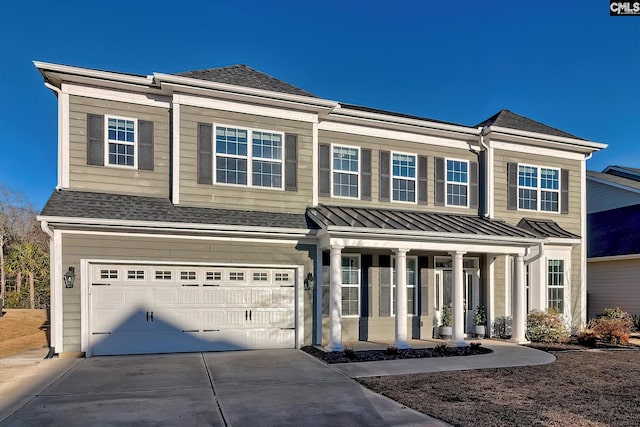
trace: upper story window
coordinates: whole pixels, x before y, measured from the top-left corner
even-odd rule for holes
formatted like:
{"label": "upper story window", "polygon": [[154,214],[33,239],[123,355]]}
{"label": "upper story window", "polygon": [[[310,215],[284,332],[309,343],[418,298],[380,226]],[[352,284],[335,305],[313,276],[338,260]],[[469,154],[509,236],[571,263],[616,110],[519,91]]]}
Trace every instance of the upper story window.
{"label": "upper story window", "polygon": [[332,182],[333,196],[355,198],[359,198],[360,149],[353,147],[333,145],[332,148]]}
{"label": "upper story window", "polygon": [[416,203],[416,155],[409,154],[393,153],[392,156],[392,200],[396,201]]}
{"label": "upper story window", "polygon": [[468,161],[447,159],[446,162],[446,202],[447,206],[457,206],[468,207],[468,192],[469,176],[468,169],[469,165]]}
{"label": "upper story window", "polygon": [[560,169],[523,165],[518,165],[518,209],[537,210],[552,212],[559,212],[560,177]]}
{"label": "upper story window", "polygon": [[108,163],[109,165],[135,167],[136,163],[135,153],[136,149],[137,120],[133,119],[114,117],[107,117],[107,142],[106,146]]}
{"label": "upper story window", "polygon": [[282,158],[283,134],[277,133],[220,126],[216,126],[215,137],[216,156],[215,157],[216,183],[244,185],[282,189],[283,185],[282,176],[283,165]]}

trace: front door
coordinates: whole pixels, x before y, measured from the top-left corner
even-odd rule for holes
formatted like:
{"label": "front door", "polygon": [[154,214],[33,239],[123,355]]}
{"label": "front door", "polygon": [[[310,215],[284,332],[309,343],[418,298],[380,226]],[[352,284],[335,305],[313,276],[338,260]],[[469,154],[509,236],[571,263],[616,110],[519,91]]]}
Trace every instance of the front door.
{"label": "front door", "polygon": [[[479,276],[479,270],[477,267],[477,259],[469,258],[464,258],[464,306],[465,311],[464,320],[464,331],[468,334],[473,334],[473,311],[480,303]],[[435,285],[436,318],[439,326],[442,313],[443,307],[453,305],[453,274],[451,262],[451,258],[436,258]]]}

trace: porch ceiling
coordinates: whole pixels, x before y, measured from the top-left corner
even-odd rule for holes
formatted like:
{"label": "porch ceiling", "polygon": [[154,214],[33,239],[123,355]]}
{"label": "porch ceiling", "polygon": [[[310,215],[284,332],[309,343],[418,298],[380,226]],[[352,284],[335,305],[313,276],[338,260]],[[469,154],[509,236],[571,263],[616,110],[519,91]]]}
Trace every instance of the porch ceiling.
{"label": "porch ceiling", "polygon": [[541,237],[526,230],[512,226],[504,222],[478,216],[440,213],[406,210],[380,209],[320,205],[306,209],[308,216],[320,227],[328,231],[369,231],[373,233],[384,231],[417,232],[422,233],[458,236],[465,235],[469,238],[484,238],[489,237],[535,240]]}

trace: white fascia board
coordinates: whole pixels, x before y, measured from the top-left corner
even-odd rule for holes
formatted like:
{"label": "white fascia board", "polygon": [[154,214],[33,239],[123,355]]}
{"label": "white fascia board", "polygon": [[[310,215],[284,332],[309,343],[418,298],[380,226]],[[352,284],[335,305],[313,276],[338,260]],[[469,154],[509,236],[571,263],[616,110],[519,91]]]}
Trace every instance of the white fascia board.
{"label": "white fascia board", "polygon": [[636,259],[640,260],[640,253],[638,254],[617,255],[615,256],[593,257],[587,258],[587,262],[590,263],[600,262],[615,261],[636,260]]}
{"label": "white fascia board", "polygon": [[587,180],[599,183],[631,192],[636,193],[640,193],[640,189],[638,189],[631,187],[625,186],[625,185],[610,181],[596,177],[591,176],[587,175],[585,180]]}
{"label": "white fascia board", "polygon": [[153,77],[156,82],[163,83],[170,83],[192,87],[196,87],[216,90],[265,98],[283,100],[301,104],[311,105],[324,108],[334,108],[337,104],[337,102],[314,97],[304,96],[251,88],[209,81],[187,77],[160,73],[154,73]]}
{"label": "white fascia board", "polygon": [[517,137],[526,138],[528,143],[535,145],[549,145],[547,146],[568,150],[578,151],[582,153],[591,153],[606,148],[607,144],[571,138],[550,135],[496,126],[491,126],[484,128],[483,135],[488,136],[494,132],[500,136],[510,137]]}
{"label": "white fascia board", "polygon": [[496,140],[492,139],[488,142],[492,148],[500,150],[511,151],[522,153],[539,155],[579,161],[584,161],[584,153],[576,153],[561,149],[562,147],[553,148],[538,146],[532,147],[532,146],[519,143],[507,142],[503,140]]}
{"label": "white fascia board", "polygon": [[106,71],[96,70],[72,66],[49,63],[37,61],[32,61],[36,67],[43,75],[48,72],[61,73],[59,74],[73,75],[105,80],[115,81],[124,83],[128,83],[138,85],[153,86],[153,76],[139,76]]}
{"label": "white fascia board", "polygon": [[319,130],[328,131],[339,132],[372,137],[399,140],[409,142],[414,142],[427,145],[438,146],[450,148],[456,148],[469,151],[469,142],[458,139],[451,139],[423,134],[423,133],[384,129],[369,126],[343,123],[328,121],[323,121],[318,124]]}
{"label": "white fascia board", "polygon": [[287,109],[262,106],[249,104],[200,96],[185,94],[175,95],[175,97],[181,105],[184,105],[248,114],[306,122],[312,123],[317,121],[317,114],[291,110]]}
{"label": "white fascia board", "polygon": [[476,137],[480,135],[480,130],[476,128],[472,128],[459,125],[447,124],[431,121],[427,119],[416,119],[401,117],[389,114],[362,111],[340,106],[331,112],[330,117],[338,117],[343,116],[369,120],[377,122],[401,124],[423,128],[440,130],[458,133],[470,136]]}
{"label": "white fascia board", "polygon": [[119,90],[91,87],[75,84],[62,84],[63,93],[71,95],[128,103],[163,108],[170,108],[171,98],[166,96],[140,93],[127,92]]}
{"label": "white fascia board", "polygon": [[610,170],[617,171],[631,175],[633,175],[639,178],[640,178],[640,173],[629,170],[623,167],[615,166],[609,166],[602,172],[607,174]]}
{"label": "white fascia board", "polygon": [[171,222],[120,220],[88,218],[37,216],[38,221],[46,221],[51,225],[59,224],[72,225],[104,226],[122,228],[128,227],[133,229],[156,230],[185,230],[201,232],[235,232],[243,234],[279,235],[300,236],[307,236],[314,233],[314,230],[271,227],[264,227],[233,225],[211,224],[183,223]]}
{"label": "white fascia board", "polygon": [[570,246],[574,246],[582,243],[582,239],[580,238],[564,238],[552,237],[548,237],[544,242],[550,245]]}
{"label": "white fascia board", "polygon": [[435,251],[448,253],[453,251],[457,251],[465,253],[480,253],[521,256],[524,256],[527,247],[523,247],[508,245],[499,245],[464,243],[425,241],[391,240],[378,240],[366,238],[332,237],[328,239],[322,239],[320,243],[322,248],[326,248],[336,245],[345,248],[389,249],[403,249],[419,251]]}
{"label": "white fascia board", "polygon": [[523,237],[497,236],[476,235],[456,233],[422,232],[414,230],[379,230],[373,231],[367,228],[335,226],[328,226],[327,231],[332,237],[337,235],[346,236],[357,236],[390,238],[391,237],[400,236],[407,238],[423,239],[427,238],[434,241],[453,242],[488,242],[486,243],[498,242],[502,243],[507,242],[519,247],[527,247],[534,244],[539,244],[543,239],[533,237],[529,238]]}

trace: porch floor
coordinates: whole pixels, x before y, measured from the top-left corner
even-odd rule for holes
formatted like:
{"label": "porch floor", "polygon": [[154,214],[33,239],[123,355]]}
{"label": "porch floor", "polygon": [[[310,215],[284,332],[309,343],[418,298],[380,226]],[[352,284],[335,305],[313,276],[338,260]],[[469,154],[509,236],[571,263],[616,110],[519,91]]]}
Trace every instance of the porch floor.
{"label": "porch floor", "polygon": [[[394,347],[396,343],[392,340],[389,341],[377,340],[375,341],[343,341],[344,347],[357,351],[376,350],[385,350],[389,347]],[[453,345],[453,341],[444,339],[410,339],[408,341],[409,347],[414,349],[431,348],[435,348],[436,346],[444,343]],[[467,338],[465,342],[479,342],[486,341],[486,339],[474,338]],[[321,346],[316,346],[317,348],[329,353],[327,344],[325,343]]]}

